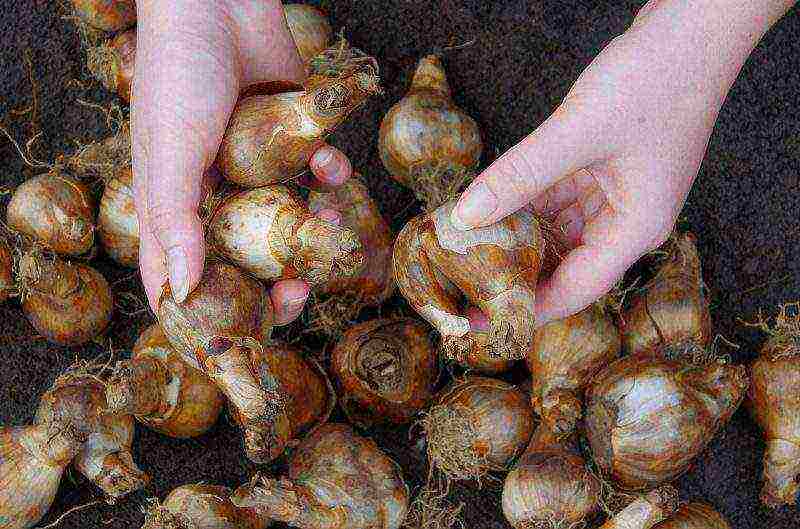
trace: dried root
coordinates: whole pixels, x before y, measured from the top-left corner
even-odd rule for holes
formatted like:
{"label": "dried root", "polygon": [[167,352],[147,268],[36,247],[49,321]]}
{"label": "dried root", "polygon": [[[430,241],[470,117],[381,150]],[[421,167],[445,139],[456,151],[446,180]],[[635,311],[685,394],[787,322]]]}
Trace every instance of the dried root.
{"label": "dried root", "polygon": [[463,501],[455,505],[447,500],[447,490],[440,491],[433,487],[429,483],[419,491],[416,497],[412,502],[402,528],[407,529],[466,529],[461,515],[464,507]]}
{"label": "dried root", "polygon": [[417,199],[424,203],[428,212],[433,211],[441,205],[459,196],[473,180],[475,176],[475,171],[450,162],[442,160],[431,163],[423,163],[411,168],[409,178],[413,183],[413,190]]}
{"label": "dried root", "polygon": [[800,354],[800,302],[786,303],[779,306],[777,314],[771,323],[760,309],[754,322],[748,322],[741,320],[747,327],[754,327],[759,329],[770,337],[770,356],[773,361],[783,358]]}

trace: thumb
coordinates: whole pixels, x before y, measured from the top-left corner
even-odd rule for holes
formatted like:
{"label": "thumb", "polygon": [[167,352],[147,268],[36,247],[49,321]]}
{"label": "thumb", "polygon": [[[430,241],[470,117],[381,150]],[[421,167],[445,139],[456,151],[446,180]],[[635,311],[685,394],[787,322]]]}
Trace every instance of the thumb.
{"label": "thumb", "polygon": [[462,195],[452,213],[452,222],[463,230],[493,224],[531,202],[536,196],[561,179],[579,169],[589,165],[597,158],[600,136],[597,124],[580,109],[563,104],[535,131],[507,152],[476,178]]}
{"label": "thumb", "polygon": [[239,84],[235,47],[228,33],[215,26],[215,13],[201,13],[202,9],[181,9],[181,2],[141,2],[137,35],[137,58],[133,89],[134,102],[131,114],[133,145],[132,151],[136,193],[136,203],[141,232],[140,265],[142,276],[151,306],[156,312],[161,289],[168,278],[174,299],[181,303],[200,280],[205,261],[203,231],[197,212],[203,174],[213,160],[222,137],[227,118],[234,106]]}

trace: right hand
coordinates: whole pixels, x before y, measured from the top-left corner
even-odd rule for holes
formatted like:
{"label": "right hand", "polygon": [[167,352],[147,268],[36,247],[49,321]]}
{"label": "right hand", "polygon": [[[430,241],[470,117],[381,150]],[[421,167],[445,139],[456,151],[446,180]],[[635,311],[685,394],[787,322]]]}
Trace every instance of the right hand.
{"label": "right hand", "polygon": [[[213,162],[240,91],[253,83],[282,80],[300,83],[306,77],[303,65],[285,21],[282,4],[277,0],[137,0],[137,50],[131,114],[136,205],[140,229],[140,270],[150,305],[156,313],[163,286],[168,278],[175,300],[181,303],[201,279],[205,257],[203,230],[197,212],[202,176]],[[309,293],[308,285],[298,279],[276,282],[271,291],[277,324],[284,324],[298,316]],[[329,146],[322,146],[311,159],[310,168],[322,184],[340,185],[351,175],[351,167],[343,153]],[[335,221],[336,212],[324,211],[319,215]]]}

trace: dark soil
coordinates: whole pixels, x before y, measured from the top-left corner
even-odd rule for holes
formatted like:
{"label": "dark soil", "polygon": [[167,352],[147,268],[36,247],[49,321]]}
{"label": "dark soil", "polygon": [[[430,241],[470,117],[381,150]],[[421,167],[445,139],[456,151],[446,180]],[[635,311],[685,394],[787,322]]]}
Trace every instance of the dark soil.
{"label": "dark soil", "polygon": [[[394,184],[383,170],[375,148],[380,117],[403,94],[416,59],[435,48],[477,40],[473,46],[447,54],[445,62],[457,102],[478,120],[485,135],[487,163],[543,121],[561,100],[576,77],[609,40],[624,31],[643,1],[576,0],[571,2],[510,0],[482,1],[339,0],[327,2],[336,28],[344,28],[354,44],[380,59],[386,95],[373,101],[337,132],[332,142],[350,155],[355,167],[365,174],[386,216],[397,230],[419,207],[408,207],[413,195]],[[796,9],[760,43],[738,79],[722,111],[699,176],[684,211],[686,225],[698,235],[706,280],[712,293],[715,330],[742,346],[731,354],[737,363],[752,360],[761,338],[756,331],[742,327],[739,318],[752,319],[759,309],[770,310],[780,303],[800,299],[800,193],[800,12]],[[61,17],[56,2],[41,0],[22,2],[0,1],[0,117],[18,120],[11,129],[16,138],[29,138],[28,117],[14,118],[9,112],[32,104],[32,89],[24,57],[29,53],[38,90],[38,122],[42,134],[34,154],[45,161],[75,145],[108,134],[104,116],[78,100],[107,104],[116,101],[95,84],[73,82],[87,79],[77,34]],[[177,442],[138,426],[134,457],[154,478],[148,489],[114,506],[94,507],[71,516],[61,525],[64,529],[94,527],[138,528],[143,520],[140,507],[147,496],[162,497],[179,484],[201,481],[237,486],[257,469],[243,457],[237,429],[224,419],[212,431],[199,439]],[[685,499],[705,499],[725,514],[735,529],[800,527],[800,513],[795,509],[766,510],[758,501],[763,444],[761,434],[744,410],[739,411],[678,483]],[[39,396],[74,358],[91,358],[104,350],[97,346],[74,349],[53,346],[36,336],[13,300],[0,307],[0,424],[19,425],[31,422]],[[452,497],[465,503],[466,527],[507,527],[498,505],[499,485],[490,482],[483,487],[458,486]],[[418,485],[426,473],[424,459],[411,447],[406,430],[371,433],[402,465],[412,484]],[[72,507],[98,498],[98,491],[73,473],[66,477],[45,524]],[[116,314],[108,339],[121,356],[153,316],[145,312],[133,317]],[[8,189],[32,174],[8,142],[0,138],[0,184]],[[144,299],[135,273],[120,269],[101,257],[98,266],[119,292],[132,292]]]}

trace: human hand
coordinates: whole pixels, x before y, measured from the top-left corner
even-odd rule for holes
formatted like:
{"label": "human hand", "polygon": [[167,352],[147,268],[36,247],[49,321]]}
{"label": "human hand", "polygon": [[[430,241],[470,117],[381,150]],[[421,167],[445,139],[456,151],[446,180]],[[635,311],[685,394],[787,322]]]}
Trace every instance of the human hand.
{"label": "human hand", "polygon": [[[712,8],[683,7],[684,2],[664,1],[648,3],[625,34],[613,40],[581,75],[557,110],[534,132],[490,166],[466,189],[453,213],[453,222],[467,229],[493,223],[529,203],[543,216],[553,218],[564,234],[569,251],[551,277],[542,280],[537,290],[537,326],[573,314],[605,294],[640,256],[661,244],[669,235],[700,166],[715,121],[726,94],[753,46],[763,32],[740,13],[735,19],[717,5]],[[473,325],[480,325],[480,318],[471,318]]]}
{"label": "human hand", "polygon": [[[282,4],[277,0],[137,0],[137,55],[133,89],[132,126],[136,205],[140,229],[140,270],[150,305],[156,311],[163,286],[168,277],[175,300],[181,302],[197,284],[202,274],[205,255],[203,231],[197,212],[201,191],[201,178],[213,162],[240,91],[253,83],[282,80],[300,82],[305,77],[304,68],[284,19]],[[309,286],[299,279],[276,282],[271,291],[277,325],[284,324],[298,317],[309,292]],[[330,146],[323,146],[312,157],[310,166],[320,185],[340,185],[351,175],[351,167],[345,155]],[[337,212],[326,210],[316,214],[336,222]]]}

